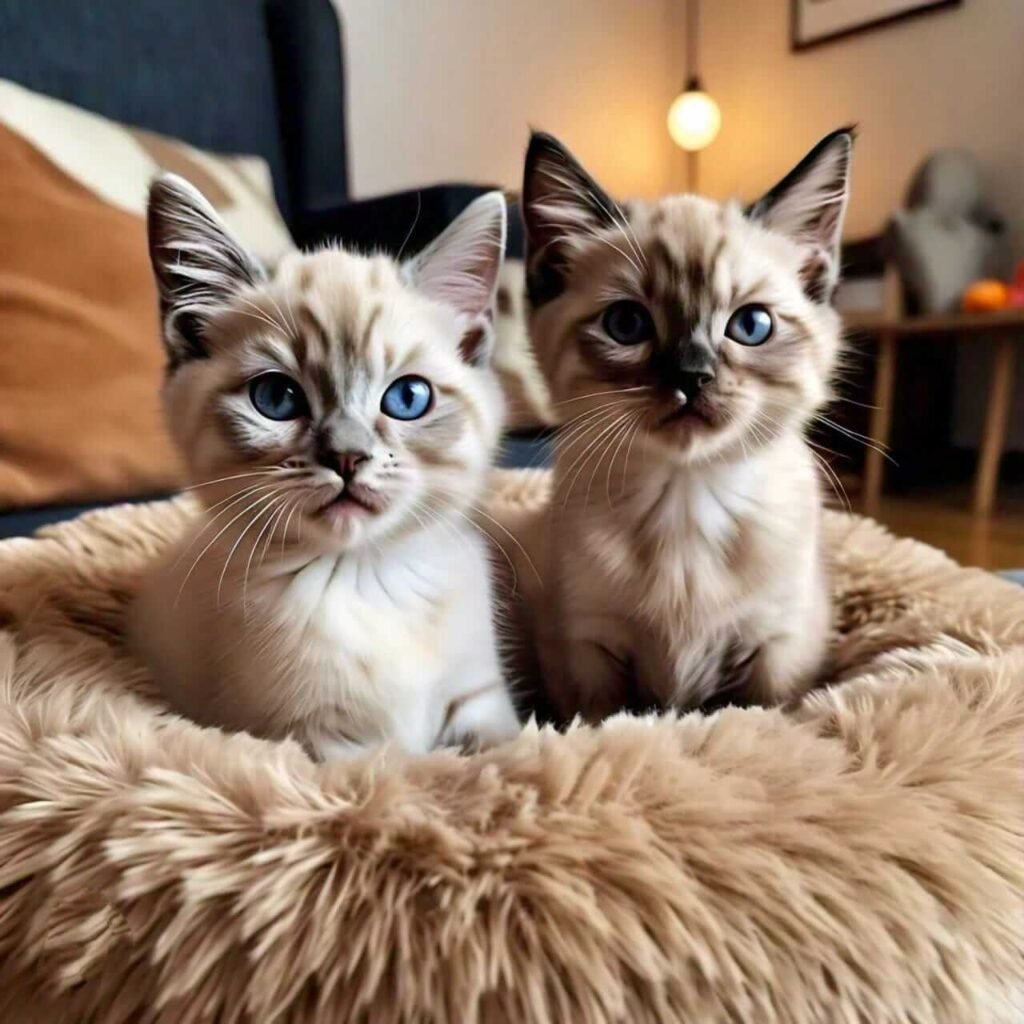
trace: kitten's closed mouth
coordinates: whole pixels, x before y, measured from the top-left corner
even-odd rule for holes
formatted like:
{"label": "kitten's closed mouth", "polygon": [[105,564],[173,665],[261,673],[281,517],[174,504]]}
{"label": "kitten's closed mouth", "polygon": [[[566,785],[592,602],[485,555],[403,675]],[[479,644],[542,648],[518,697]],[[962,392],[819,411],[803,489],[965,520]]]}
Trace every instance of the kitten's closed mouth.
{"label": "kitten's closed mouth", "polygon": [[372,489],[357,483],[350,483],[339,493],[321,508],[321,513],[327,515],[343,515],[363,513],[376,514],[382,511],[386,504],[382,496]]}
{"label": "kitten's closed mouth", "polygon": [[659,420],[659,426],[667,426],[679,424],[700,424],[706,426],[713,426],[715,421],[711,411],[707,405],[701,398],[693,402],[679,403]]}

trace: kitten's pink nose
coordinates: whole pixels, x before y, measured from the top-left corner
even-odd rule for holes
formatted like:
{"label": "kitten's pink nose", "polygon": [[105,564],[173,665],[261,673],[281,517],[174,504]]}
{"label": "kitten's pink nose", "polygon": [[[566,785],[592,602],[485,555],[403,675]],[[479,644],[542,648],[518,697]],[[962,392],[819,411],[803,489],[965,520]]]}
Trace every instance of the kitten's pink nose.
{"label": "kitten's pink nose", "polygon": [[323,453],[320,460],[322,464],[336,472],[347,484],[355,477],[358,467],[370,459],[370,455],[364,451],[356,450],[349,450],[340,453],[334,452]]}

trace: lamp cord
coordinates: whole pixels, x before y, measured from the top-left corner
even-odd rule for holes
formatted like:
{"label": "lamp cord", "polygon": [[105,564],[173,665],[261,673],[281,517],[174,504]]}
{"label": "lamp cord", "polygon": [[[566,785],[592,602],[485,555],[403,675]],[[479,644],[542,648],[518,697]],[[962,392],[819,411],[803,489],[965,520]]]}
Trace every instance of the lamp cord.
{"label": "lamp cord", "polygon": [[686,17],[686,79],[688,83],[699,76],[697,61],[700,12],[699,7],[699,0],[687,0]]}

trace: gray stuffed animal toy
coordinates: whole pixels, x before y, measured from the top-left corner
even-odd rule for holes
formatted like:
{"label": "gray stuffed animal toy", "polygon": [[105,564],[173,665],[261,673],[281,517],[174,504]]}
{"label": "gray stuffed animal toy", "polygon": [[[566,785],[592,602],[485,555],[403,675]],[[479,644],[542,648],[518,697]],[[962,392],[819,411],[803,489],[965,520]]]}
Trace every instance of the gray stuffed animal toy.
{"label": "gray stuffed animal toy", "polygon": [[985,202],[979,166],[974,156],[965,149],[939,150],[927,158],[914,175],[908,191],[906,207],[893,217],[889,230],[890,241],[911,312],[936,313],[958,308],[965,288],[973,282],[994,272],[1000,256],[999,239],[1003,230],[1003,222]]}

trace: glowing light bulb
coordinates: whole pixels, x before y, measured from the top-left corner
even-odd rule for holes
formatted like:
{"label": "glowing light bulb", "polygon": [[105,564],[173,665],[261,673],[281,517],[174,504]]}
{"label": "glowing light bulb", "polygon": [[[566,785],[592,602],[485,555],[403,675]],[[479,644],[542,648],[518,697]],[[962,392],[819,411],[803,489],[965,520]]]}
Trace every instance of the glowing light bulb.
{"label": "glowing light bulb", "polygon": [[669,133],[674,141],[682,148],[689,151],[700,151],[714,141],[721,127],[721,114],[717,103],[706,93],[698,89],[689,89],[678,96],[670,106],[667,120]]}

